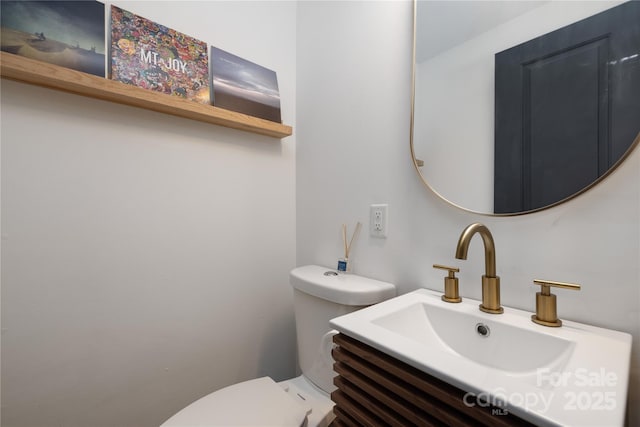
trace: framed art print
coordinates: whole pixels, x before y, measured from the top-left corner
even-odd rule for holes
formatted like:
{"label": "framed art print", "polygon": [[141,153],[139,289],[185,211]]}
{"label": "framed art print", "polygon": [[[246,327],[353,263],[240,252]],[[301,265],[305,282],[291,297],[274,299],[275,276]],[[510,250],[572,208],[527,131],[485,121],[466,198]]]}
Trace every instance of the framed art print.
{"label": "framed art print", "polygon": [[213,101],[214,106],[280,123],[281,117],[280,98],[276,73],[273,71],[237,56],[212,46],[211,51],[211,66]]}
{"label": "framed art print", "polygon": [[1,27],[1,50],[10,53],[99,76],[105,78],[105,5],[96,1],[9,1],[1,0],[0,5]]}
{"label": "framed art print", "polygon": [[199,40],[115,6],[111,6],[110,60],[110,79],[150,90],[184,98],[205,104],[210,104],[209,76],[207,44]]}

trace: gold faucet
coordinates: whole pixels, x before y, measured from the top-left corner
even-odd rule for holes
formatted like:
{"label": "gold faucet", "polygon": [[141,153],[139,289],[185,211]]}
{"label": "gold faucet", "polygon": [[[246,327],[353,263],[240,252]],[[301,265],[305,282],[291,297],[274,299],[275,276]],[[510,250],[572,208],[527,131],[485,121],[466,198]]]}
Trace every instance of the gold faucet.
{"label": "gold faucet", "polygon": [[495,247],[493,238],[487,227],[479,223],[472,223],[463,230],[457,245],[455,258],[459,259],[466,260],[469,244],[474,234],[477,233],[482,237],[485,251],[485,275],[482,276],[482,303],[479,307],[481,311],[493,314],[500,314],[504,311],[500,303],[500,280],[496,273],[496,266]]}

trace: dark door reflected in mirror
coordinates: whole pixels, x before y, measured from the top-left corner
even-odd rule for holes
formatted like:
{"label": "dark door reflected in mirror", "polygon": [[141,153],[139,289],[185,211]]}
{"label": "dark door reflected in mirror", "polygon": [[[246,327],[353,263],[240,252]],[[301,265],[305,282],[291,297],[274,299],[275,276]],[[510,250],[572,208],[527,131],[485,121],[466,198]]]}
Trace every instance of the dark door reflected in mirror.
{"label": "dark door reflected in mirror", "polygon": [[[412,153],[425,164],[418,169],[426,183],[443,198],[465,209],[482,213],[515,214],[538,210],[558,203],[584,191],[611,171],[631,150],[640,130],[640,2],[625,2],[613,7],[592,2],[564,2],[564,11],[549,2],[519,2],[515,6],[505,2],[452,2],[417,1],[414,123]],[[443,41],[459,38],[441,50],[433,47],[433,34],[427,37],[423,27],[434,14],[459,22],[470,35],[461,39],[459,34],[440,36]],[[507,33],[512,40],[525,40],[502,49]],[[433,80],[449,81],[446,89],[438,88]],[[558,15],[582,18],[565,23]],[[540,19],[548,23],[541,29],[532,29]],[[544,31],[550,20],[557,26],[553,31]]]}

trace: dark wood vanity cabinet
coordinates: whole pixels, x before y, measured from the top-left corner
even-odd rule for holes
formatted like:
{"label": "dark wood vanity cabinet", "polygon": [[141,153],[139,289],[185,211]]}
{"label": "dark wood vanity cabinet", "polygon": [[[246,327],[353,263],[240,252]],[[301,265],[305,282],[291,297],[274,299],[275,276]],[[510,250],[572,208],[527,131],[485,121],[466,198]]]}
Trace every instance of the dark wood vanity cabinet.
{"label": "dark wood vanity cabinet", "polygon": [[490,426],[533,426],[533,425],[509,413],[505,409],[493,406],[479,406],[474,398],[465,398],[466,392],[408,365],[344,334],[339,334],[333,337],[336,346],[333,351],[334,369],[338,376],[334,378],[334,383],[337,388],[331,395],[334,405],[335,419],[331,426]]}

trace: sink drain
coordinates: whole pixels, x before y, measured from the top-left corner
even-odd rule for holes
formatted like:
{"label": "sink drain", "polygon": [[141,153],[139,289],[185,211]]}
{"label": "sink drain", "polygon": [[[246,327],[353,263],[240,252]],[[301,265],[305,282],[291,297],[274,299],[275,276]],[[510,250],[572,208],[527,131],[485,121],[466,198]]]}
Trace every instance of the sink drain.
{"label": "sink drain", "polygon": [[484,337],[488,337],[490,334],[490,329],[488,325],[482,323],[478,323],[475,327],[478,334]]}

